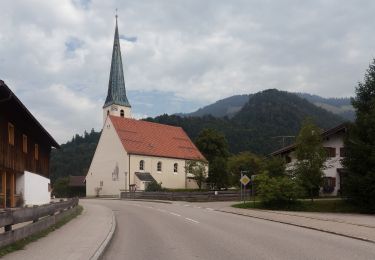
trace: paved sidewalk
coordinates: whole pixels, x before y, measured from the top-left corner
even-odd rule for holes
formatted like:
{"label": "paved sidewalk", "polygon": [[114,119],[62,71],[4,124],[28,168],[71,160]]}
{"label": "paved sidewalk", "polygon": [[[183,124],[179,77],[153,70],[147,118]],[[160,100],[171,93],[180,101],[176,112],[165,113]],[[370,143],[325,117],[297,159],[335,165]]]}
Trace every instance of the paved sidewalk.
{"label": "paved sidewalk", "polygon": [[110,237],[113,233],[115,226],[115,221],[113,212],[109,208],[89,202],[91,200],[80,200],[80,204],[84,207],[83,213],[60,228],[48,234],[47,236],[40,239],[27,245],[24,250],[19,250],[5,256],[3,259],[9,259],[16,260],[20,259],[37,260],[49,259],[60,260],[96,259],[102,249],[104,249],[105,243],[109,241]]}
{"label": "paved sidewalk", "polygon": [[326,232],[339,235],[353,238],[375,243],[375,216],[352,214],[330,213],[305,213],[297,212],[275,211],[264,210],[242,209],[230,207],[222,207],[216,210],[224,212],[247,216],[262,219],[283,223]]}

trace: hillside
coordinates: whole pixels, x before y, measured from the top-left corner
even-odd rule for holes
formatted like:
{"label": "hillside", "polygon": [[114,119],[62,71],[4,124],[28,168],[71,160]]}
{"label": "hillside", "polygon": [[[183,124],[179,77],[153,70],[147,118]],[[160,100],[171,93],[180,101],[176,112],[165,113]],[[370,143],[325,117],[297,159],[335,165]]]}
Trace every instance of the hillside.
{"label": "hillside", "polygon": [[[175,114],[177,115],[186,117],[187,116],[200,116],[211,115],[215,117],[227,117],[231,118],[237,113],[238,113],[252,95],[252,94],[248,95],[237,95],[233,96],[220,100],[219,100],[212,104],[203,107],[194,112],[186,114]],[[353,108],[351,104],[350,98],[325,98],[315,95],[304,93],[297,93],[295,94],[307,100],[315,105],[324,109],[330,112],[338,115],[345,119],[350,121],[354,121],[355,114]]]}
{"label": "hillside", "polygon": [[71,175],[77,176],[78,175],[86,175],[93,156],[100,136],[100,132],[96,132],[92,129],[90,133],[85,132],[83,136],[79,136],[78,134],[65,144],[62,144],[60,149],[53,149],[51,154],[50,171],[51,177],[51,181],[53,182],[60,177],[65,177]]}

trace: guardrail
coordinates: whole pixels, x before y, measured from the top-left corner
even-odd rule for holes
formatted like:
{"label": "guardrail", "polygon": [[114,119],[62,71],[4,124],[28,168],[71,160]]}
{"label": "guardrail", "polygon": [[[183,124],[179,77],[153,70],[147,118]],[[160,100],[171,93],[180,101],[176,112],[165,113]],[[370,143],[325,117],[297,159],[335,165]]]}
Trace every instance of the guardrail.
{"label": "guardrail", "polygon": [[[4,233],[0,233],[0,247],[6,246],[19,240],[41,231],[55,224],[60,220],[76,211],[79,200],[78,198],[73,198],[68,200],[44,205],[24,208],[12,209],[5,209],[0,211],[0,227],[4,227]],[[12,230],[12,226],[18,224],[26,222],[32,222],[16,229]]]}
{"label": "guardrail", "polygon": [[[121,199],[137,199],[160,200],[183,201],[195,202],[193,201],[235,201],[241,199],[241,195],[240,191],[218,191],[198,192],[200,191],[194,192],[143,192],[139,191],[135,192],[126,192],[122,191],[120,194]],[[250,193],[246,190],[246,197],[249,197]]]}

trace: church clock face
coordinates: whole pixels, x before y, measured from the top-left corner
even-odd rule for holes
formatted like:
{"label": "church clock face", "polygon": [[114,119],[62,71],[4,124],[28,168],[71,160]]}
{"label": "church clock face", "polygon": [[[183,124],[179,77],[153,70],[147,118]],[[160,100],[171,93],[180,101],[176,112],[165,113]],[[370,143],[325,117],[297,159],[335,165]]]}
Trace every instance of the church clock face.
{"label": "church clock face", "polygon": [[118,107],[116,106],[112,106],[111,109],[113,111],[118,111]]}

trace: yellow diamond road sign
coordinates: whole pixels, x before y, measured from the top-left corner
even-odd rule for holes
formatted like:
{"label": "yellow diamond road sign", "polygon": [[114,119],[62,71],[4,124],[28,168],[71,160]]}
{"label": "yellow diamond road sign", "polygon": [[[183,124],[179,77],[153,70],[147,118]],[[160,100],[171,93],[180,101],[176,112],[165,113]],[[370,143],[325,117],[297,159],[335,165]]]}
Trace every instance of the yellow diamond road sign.
{"label": "yellow diamond road sign", "polygon": [[240,180],[240,181],[245,187],[250,181],[250,179],[247,175],[243,175]]}

